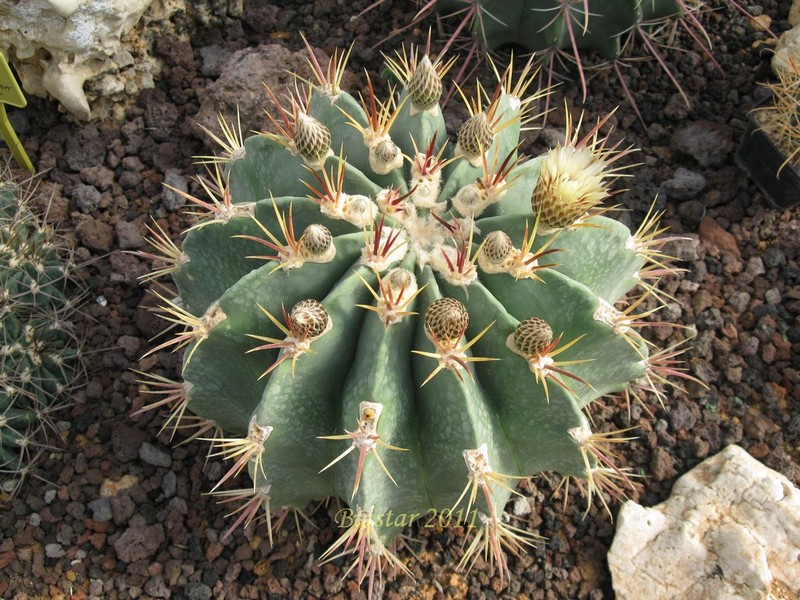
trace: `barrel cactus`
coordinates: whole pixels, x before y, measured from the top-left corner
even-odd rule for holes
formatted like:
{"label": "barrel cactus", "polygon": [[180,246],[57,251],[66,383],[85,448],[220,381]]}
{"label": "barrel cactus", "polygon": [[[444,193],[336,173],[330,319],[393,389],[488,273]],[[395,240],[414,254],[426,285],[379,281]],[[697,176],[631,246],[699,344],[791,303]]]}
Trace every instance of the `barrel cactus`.
{"label": "barrel cactus", "polygon": [[664,0],[596,2],[589,0],[519,0],[438,0],[427,5],[445,15],[452,14],[467,18],[473,35],[484,43],[490,51],[507,44],[516,44],[531,52],[541,52],[549,49],[594,51],[609,61],[621,54],[630,33],[642,28],[651,28],[668,20],[691,14],[702,5],[696,0]]}
{"label": "barrel cactus", "polygon": [[[419,24],[435,12],[451,27],[446,28],[452,32],[444,48],[457,45],[469,47],[469,56],[491,52],[504,47],[520,48],[537,55],[540,64],[546,65],[547,83],[551,83],[561,63],[570,63],[576,66],[584,101],[587,94],[587,70],[611,66],[633,108],[638,112],[636,101],[628,87],[621,67],[624,62],[650,57],[655,58],[688,106],[689,100],[674,74],[665,50],[673,46],[675,29],[680,25],[688,32],[696,47],[714,63],[708,36],[698,16],[705,3],[701,0],[601,0],[426,0],[418,2],[420,8],[412,23]],[[752,18],[742,7],[733,2],[735,8]],[[364,12],[374,9],[381,2],[374,2]]]}
{"label": "barrel cactus", "polygon": [[[213,440],[211,454],[232,462],[214,490],[227,501],[241,501],[236,525],[281,514],[322,498],[339,497],[350,506],[343,533],[322,558],[353,555],[352,571],[373,590],[386,566],[408,570],[391,549],[402,530],[418,519],[461,523],[475,532],[459,566],[468,568],[482,555],[507,579],[507,553],[518,554],[538,538],[510,521],[503,511],[519,480],[546,470],[581,479],[590,499],[619,495],[630,482],[626,470],[615,465],[613,447],[622,435],[593,432],[584,410],[595,399],[637,385],[654,388],[673,370],[673,352],[651,354],[637,330],[644,322],[643,299],[654,297],[654,279],[669,271],[655,214],[634,233],[602,213],[614,180],[625,173],[619,159],[630,151],[602,134],[607,118],[589,127],[570,120],[564,142],[536,159],[520,155],[520,134],[540,94],[528,95],[535,73],[529,63],[515,79],[509,67],[490,91],[479,85],[454,143],[449,142],[439,101],[449,61],[414,48],[387,61],[403,88],[379,101],[371,82],[358,100],[340,87],[344,61],[336,54],[327,68],[310,59],[317,81],[300,81],[285,99],[270,91],[274,130],[243,139],[234,126],[223,125],[222,154],[204,159],[209,175],[198,178],[209,198],[182,192],[199,215],[179,249],[160,228],[151,231],[158,261],[153,276],[171,275],[179,296],[161,294],[163,317],[180,328],[151,350],[183,349],[182,382],[145,374],[146,391],[158,395],[150,406],[172,405],[170,424],[196,426],[195,436]],[[246,469],[253,484],[230,490],[227,482]],[[639,299],[617,307],[636,286],[644,286]]]}
{"label": "barrel cactus", "polygon": [[78,381],[82,366],[80,347],[69,318],[79,302],[71,280],[72,264],[68,252],[59,243],[51,228],[43,224],[29,204],[36,187],[25,188],[10,180],[5,175],[0,183],[0,263],[0,287],[2,298],[0,309],[0,464],[0,472],[4,475],[3,490],[9,492],[18,490],[26,475],[30,474],[34,460],[45,446],[48,429],[55,431],[52,415],[65,404],[69,391]]}

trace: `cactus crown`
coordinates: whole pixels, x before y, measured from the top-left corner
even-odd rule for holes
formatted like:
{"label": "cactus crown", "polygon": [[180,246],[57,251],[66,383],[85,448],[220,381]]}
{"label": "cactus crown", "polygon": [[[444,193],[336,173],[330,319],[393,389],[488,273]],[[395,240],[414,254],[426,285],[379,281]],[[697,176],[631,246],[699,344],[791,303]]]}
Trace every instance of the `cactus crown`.
{"label": "cactus crown", "polygon": [[313,58],[317,83],[283,103],[271,92],[278,132],[254,136],[202,185],[211,201],[183,194],[205,213],[186,235],[181,251],[155,237],[165,251],[156,273],[173,276],[181,302],[164,302],[165,317],[186,327],[152,350],[186,347],[181,383],[145,375],[149,391],[167,396],[175,408],[169,422],[176,426],[187,409],[197,416],[198,435],[219,427],[211,454],[231,459],[232,466],[217,487],[247,468],[253,486],[220,493],[242,499],[251,510],[299,510],[315,499],[338,495],[353,507],[346,530],[323,558],[352,554],[357,578],[368,579],[371,594],[384,566],[404,566],[389,549],[403,528],[422,515],[449,509],[478,527],[460,565],[469,568],[482,551],[504,579],[508,576],[506,552],[519,553],[537,537],[507,521],[502,512],[517,480],[548,469],[586,480],[589,495],[619,494],[630,481],[626,471],[612,464],[607,437],[593,435],[584,409],[602,395],[661,382],[671,360],[654,361],[632,324],[640,314],[614,308],[633,287],[670,271],[660,247],[656,214],[636,234],[603,215],[598,203],[611,193],[609,183],[621,174],[614,162],[626,152],[600,134],[604,119],[581,137],[579,120],[564,144],[532,160],[520,155],[520,130],[539,94],[524,95],[535,74],[529,63],[515,82],[510,65],[490,93],[479,85],[454,149],[448,142],[439,99],[442,76],[453,63],[414,49],[388,61],[405,87],[380,102],[370,81],[359,101],[329,79],[342,71],[339,57],[325,70]]}

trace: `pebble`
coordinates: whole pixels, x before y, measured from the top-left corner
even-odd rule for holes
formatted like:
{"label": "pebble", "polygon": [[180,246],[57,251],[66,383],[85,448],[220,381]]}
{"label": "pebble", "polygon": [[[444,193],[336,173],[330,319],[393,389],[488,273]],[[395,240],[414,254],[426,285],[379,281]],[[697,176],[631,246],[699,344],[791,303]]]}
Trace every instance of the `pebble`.
{"label": "pebble", "polygon": [[650,469],[653,479],[657,481],[663,481],[673,477],[676,473],[674,466],[674,460],[667,450],[661,447],[656,447],[651,454]]}
{"label": "pebble", "polygon": [[177,476],[174,471],[168,471],[162,479],[161,488],[164,494],[165,498],[170,498],[175,495],[177,488]]}
{"label": "pebble", "polygon": [[172,459],[170,454],[156,447],[148,442],[144,442],[139,449],[139,458],[147,464],[159,467],[170,467],[172,463]]}
{"label": "pebble", "polygon": [[686,221],[693,224],[700,222],[707,212],[706,204],[699,200],[689,200],[681,203],[678,207],[678,211],[681,216]]}
{"label": "pebble", "polygon": [[750,275],[755,276],[761,275],[765,273],[765,264],[762,258],[758,256],[755,256],[748,259],[745,269],[745,272]]}
{"label": "pebble", "polygon": [[159,574],[155,576],[150,578],[144,585],[144,592],[153,597],[158,598],[171,598],[171,593],[163,579]]}
{"label": "pebble", "polygon": [[782,266],[786,264],[786,255],[783,249],[777,246],[768,247],[763,254],[763,262],[766,267],[773,268]]}
{"label": "pebble", "polygon": [[696,424],[697,420],[689,407],[683,403],[676,403],[668,414],[668,418],[672,432],[677,432],[683,430],[692,430]]}
{"label": "pebble", "polygon": [[669,197],[676,200],[691,200],[697,197],[707,186],[707,181],[703,174],[680,166],[674,173],[672,178],[667,180],[661,184]]}
{"label": "pebble", "polygon": [[758,352],[760,341],[755,335],[745,332],[739,334],[739,345],[738,350],[741,355],[746,357],[749,356],[755,356]]}
{"label": "pebble", "polygon": [[548,127],[544,127],[540,132],[539,136],[542,142],[549,148],[553,148],[560,144],[560,145],[564,145],[566,138],[563,130]]}
{"label": "pebble", "polygon": [[742,291],[735,291],[730,293],[727,300],[729,305],[735,312],[740,313],[744,312],[749,305],[751,297],[749,293]]}
{"label": "pebble", "polygon": [[45,555],[49,558],[53,558],[55,559],[63,557],[66,553],[64,549],[60,544],[56,543],[50,543],[45,545],[44,549],[45,551]]}
{"label": "pebble", "polygon": [[139,429],[123,424],[118,424],[113,430],[111,438],[112,446],[115,455],[118,460],[123,463],[132,461],[139,457],[139,449],[145,438],[145,434]]}
{"label": "pebble", "polygon": [[188,182],[186,178],[175,170],[168,170],[165,175],[164,182],[165,186],[162,192],[162,197],[164,206],[168,211],[173,212],[177,211],[183,207],[186,203],[186,199],[174,190],[169,188],[174,188],[183,192],[188,192]]}
{"label": "pebble", "polygon": [[200,582],[190,582],[185,585],[183,592],[187,599],[188,600],[210,600],[212,596],[212,589],[204,583]]}
{"label": "pebble", "polygon": [[666,253],[681,261],[686,261],[688,262],[700,260],[704,257],[705,253],[700,242],[698,234],[684,234],[677,239],[670,242],[665,249]]}
{"label": "pebble", "polygon": [[102,198],[102,194],[98,189],[91,185],[87,185],[82,183],[78,183],[73,190],[73,197],[79,210],[84,213],[88,214],[97,210]]}
{"label": "pebble", "polygon": [[671,143],[674,148],[691,156],[703,167],[719,166],[725,163],[735,147],[731,133],[728,128],[709,121],[696,121],[678,129],[672,136]]}
{"label": "pebble", "polygon": [[777,288],[771,288],[765,292],[765,299],[768,304],[773,305],[777,305],[781,303],[782,296],[780,290]]}
{"label": "pebble", "polygon": [[95,522],[102,523],[109,522],[112,518],[112,512],[110,498],[97,498],[88,502],[88,506],[92,513],[92,518]]}
{"label": "pebble", "polygon": [[120,220],[115,227],[117,238],[120,249],[125,250],[140,248],[147,244],[142,235],[139,227],[136,223]]}

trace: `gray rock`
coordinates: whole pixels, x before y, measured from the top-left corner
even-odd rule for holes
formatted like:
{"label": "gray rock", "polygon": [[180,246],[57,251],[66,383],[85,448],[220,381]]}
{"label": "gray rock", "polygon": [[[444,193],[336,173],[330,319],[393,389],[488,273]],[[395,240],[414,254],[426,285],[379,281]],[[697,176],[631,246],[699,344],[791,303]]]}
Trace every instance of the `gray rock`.
{"label": "gray rock", "polygon": [[173,462],[170,454],[156,447],[148,442],[144,442],[139,449],[139,458],[146,463],[155,466],[169,468]]}
{"label": "gray rock", "polygon": [[765,299],[768,304],[773,305],[777,305],[781,303],[782,296],[780,290],[776,288],[771,288],[765,292]]}
{"label": "gray rock", "polygon": [[159,575],[157,575],[152,577],[145,583],[144,588],[145,593],[155,598],[171,598],[171,593],[163,578]]}
{"label": "gray rock", "polygon": [[783,249],[778,246],[771,246],[765,250],[763,254],[763,262],[765,266],[769,268],[778,267],[786,264],[786,255]]}
{"label": "gray rock", "polygon": [[164,207],[169,211],[174,212],[182,208],[186,204],[186,199],[177,192],[169,188],[174,188],[183,192],[188,192],[188,183],[185,177],[175,170],[168,170],[165,175],[164,183],[165,185],[162,194]]}
{"label": "gray rock", "polygon": [[743,332],[739,334],[739,343],[738,350],[741,356],[755,356],[758,352],[760,341],[756,336],[747,332]]}
{"label": "gray rock", "polygon": [[136,223],[121,220],[116,223],[115,229],[120,249],[126,250],[138,248],[147,245]]}
{"label": "gray rock", "polygon": [[680,239],[668,243],[665,249],[668,254],[682,261],[696,261],[704,258],[705,252],[697,234],[682,234]]}
{"label": "gray rock", "polygon": [[170,498],[175,495],[177,488],[177,477],[174,471],[168,471],[162,479],[161,488],[164,494],[165,498]]}
{"label": "gray rock", "polygon": [[201,582],[188,582],[183,591],[188,600],[210,600],[212,596],[212,591],[209,586]]}
{"label": "gray rock", "polygon": [[54,559],[63,557],[67,553],[64,549],[60,544],[56,543],[50,543],[45,545],[44,549],[45,551],[45,555],[49,558],[54,558]]}
{"label": "gray rock", "polygon": [[110,521],[112,517],[111,501],[110,498],[97,498],[88,502],[88,506],[92,513],[92,518],[95,522],[102,523]]}
{"label": "gray rock", "polygon": [[765,266],[763,261],[761,257],[757,256],[752,256],[748,261],[745,268],[745,272],[750,275],[753,276],[761,275],[765,273]]}
{"label": "gray rock", "polygon": [[542,142],[544,142],[549,148],[553,148],[560,144],[564,146],[566,139],[565,135],[562,130],[549,127],[545,127],[540,131],[539,136]]}
{"label": "gray rock", "polygon": [[78,209],[84,213],[90,213],[96,210],[98,207],[102,198],[102,194],[94,186],[81,183],[78,183],[75,187],[73,193]]}
{"label": "gray rock", "polygon": [[708,121],[696,121],[681,128],[672,135],[671,143],[674,148],[693,157],[702,167],[719,166],[725,163],[736,146],[732,139],[732,133],[727,127]]}
{"label": "gray rock", "polygon": [[106,147],[105,143],[101,138],[98,130],[95,125],[91,124],[85,127],[76,135],[67,137],[64,158],[69,168],[76,172],[80,172],[84,169],[103,164],[106,152]]}
{"label": "gray rock", "polygon": [[727,296],[728,303],[735,312],[740,313],[744,312],[747,308],[751,299],[750,294],[744,291],[734,291]]}
{"label": "gray rock", "polygon": [[663,182],[663,187],[670,198],[681,200],[690,200],[696,198],[705,188],[707,184],[706,178],[700,173],[687,169],[683,167],[679,167],[675,172],[672,178]]}

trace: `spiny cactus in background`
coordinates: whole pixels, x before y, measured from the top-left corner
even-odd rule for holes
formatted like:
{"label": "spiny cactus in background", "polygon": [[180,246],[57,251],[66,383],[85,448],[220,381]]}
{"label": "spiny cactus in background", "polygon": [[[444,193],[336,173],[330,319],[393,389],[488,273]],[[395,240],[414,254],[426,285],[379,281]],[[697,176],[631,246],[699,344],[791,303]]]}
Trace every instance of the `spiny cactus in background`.
{"label": "spiny cactus in background", "polygon": [[[351,555],[358,580],[368,579],[370,596],[387,565],[409,572],[390,548],[410,522],[436,514],[468,525],[474,535],[458,566],[469,568],[482,554],[505,579],[509,576],[506,553],[518,554],[538,536],[510,523],[503,511],[519,480],[546,470],[581,479],[590,502],[623,495],[630,474],[613,463],[618,433],[593,433],[584,409],[597,398],[636,386],[656,390],[670,373],[681,374],[672,350],[651,355],[637,330],[646,324],[645,300],[658,298],[654,281],[671,272],[655,214],[635,233],[602,214],[614,180],[625,174],[619,160],[631,151],[602,133],[607,117],[581,134],[582,122],[568,122],[565,142],[537,159],[520,155],[520,134],[541,94],[527,95],[535,75],[530,62],[516,78],[508,68],[490,92],[479,84],[454,144],[449,142],[439,101],[450,62],[416,48],[387,60],[403,87],[379,101],[370,82],[358,100],[339,87],[345,60],[336,54],[326,69],[311,58],[317,82],[299,82],[284,101],[271,92],[274,131],[242,139],[235,127],[224,125],[223,155],[206,165],[210,177],[198,177],[208,199],[182,192],[199,214],[179,249],[161,228],[152,229],[156,269],[148,279],[170,274],[179,291],[176,299],[160,294],[164,318],[182,326],[149,352],[184,349],[181,383],[142,373],[143,390],[157,399],[142,410],[171,404],[168,424],[213,441],[211,453],[234,463],[214,488],[228,501],[240,500],[236,525],[264,518],[272,539],[271,519],[325,497],[340,497],[353,509],[342,535],[322,559]],[[246,468],[253,483],[240,489],[220,491]],[[637,300],[624,298],[637,285],[643,289]]]}
{"label": "spiny cactus in background", "polygon": [[[537,55],[539,63],[546,66],[546,85],[550,86],[559,63],[572,63],[577,68],[583,99],[587,96],[587,70],[606,67],[612,68],[637,114],[638,108],[621,70],[626,63],[650,56],[657,61],[688,105],[688,98],[673,73],[663,52],[672,46],[676,29],[679,25],[690,35],[701,52],[716,64],[711,52],[709,39],[697,15],[705,5],[704,0],[456,0],[427,0],[418,2],[421,6],[411,24],[418,24],[436,12],[445,23],[452,22],[451,33],[444,49],[452,46],[467,47],[467,57],[508,46],[520,48]],[[370,5],[362,14],[379,6],[380,1]]]}
{"label": "spiny cactus in background", "polygon": [[69,255],[51,228],[33,212],[31,204],[37,189],[32,181],[23,188],[3,174],[0,184],[0,291],[3,299],[0,308],[0,450],[0,473],[3,477],[2,492],[16,492],[30,471],[35,459],[46,447],[48,430],[59,435],[51,416],[66,405],[70,391],[79,381],[83,366],[78,342],[70,318],[79,303],[79,295],[70,295],[74,286],[71,280],[72,263]]}

